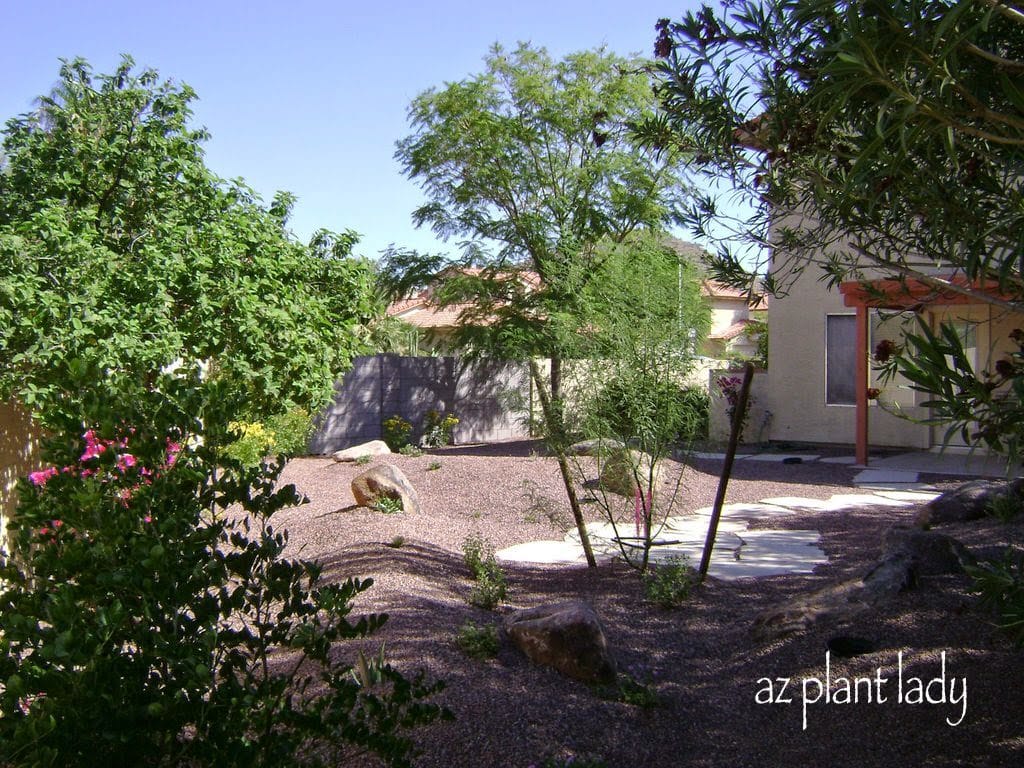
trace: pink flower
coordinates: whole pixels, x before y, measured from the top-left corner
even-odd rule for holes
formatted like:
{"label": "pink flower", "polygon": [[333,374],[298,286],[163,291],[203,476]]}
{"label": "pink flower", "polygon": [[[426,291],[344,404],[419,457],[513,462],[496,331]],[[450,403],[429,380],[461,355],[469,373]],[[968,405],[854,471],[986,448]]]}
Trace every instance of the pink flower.
{"label": "pink flower", "polygon": [[136,459],[131,453],[125,453],[118,456],[117,461],[117,466],[120,471],[124,472],[129,468],[134,466],[138,463]]}
{"label": "pink flower", "polygon": [[48,480],[58,474],[56,467],[52,467],[45,469],[30,473],[28,476],[29,481],[34,485],[41,487],[45,485]]}
{"label": "pink flower", "polygon": [[147,514],[148,515],[145,515],[143,519],[145,523],[151,523],[152,521],[152,516]]}
{"label": "pink flower", "polygon": [[51,524],[55,530],[60,528],[63,524],[63,520],[56,519],[51,521]]}

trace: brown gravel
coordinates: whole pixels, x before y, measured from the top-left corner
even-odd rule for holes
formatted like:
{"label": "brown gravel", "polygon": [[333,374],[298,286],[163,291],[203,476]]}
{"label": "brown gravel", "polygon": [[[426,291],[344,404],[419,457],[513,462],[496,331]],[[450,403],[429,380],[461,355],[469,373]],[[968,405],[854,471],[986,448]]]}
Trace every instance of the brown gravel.
{"label": "brown gravel", "polygon": [[[911,521],[916,510],[876,507],[847,512],[799,514],[771,525],[820,530],[830,563],[808,576],[781,576],[733,582],[708,581],[682,609],[663,611],[644,601],[638,578],[627,568],[508,567],[509,599],[496,613],[474,608],[465,601],[472,586],[462,562],[462,542],[478,532],[499,548],[532,540],[561,538],[571,522],[556,465],[530,442],[437,450],[421,457],[389,456],[419,491],[423,513],[386,515],[353,505],[349,481],[365,468],[316,457],[291,461],[283,475],[309,497],[311,503],[280,515],[295,552],[324,561],[330,578],[373,577],[376,584],[358,601],[357,612],[388,612],[390,621],[366,646],[386,642],[391,661],[407,672],[420,668],[448,683],[440,697],[457,719],[418,731],[419,765],[527,768],[549,757],[600,757],[609,768],[640,766],[879,766],[1024,766],[1024,657],[995,630],[962,577],[931,577],[889,606],[860,617],[855,625],[822,627],[767,645],[751,639],[750,625],[757,614],[790,596],[864,573],[878,556],[882,532],[891,524]],[[453,642],[458,628],[466,622],[497,623],[510,610],[570,598],[584,598],[597,608],[621,669],[656,693],[661,703],[646,709],[610,699],[588,686],[534,666],[505,642],[496,660],[468,659]],[[815,462],[797,465],[739,462],[729,486],[729,502],[797,495],[825,499],[836,493],[850,493],[853,469]],[[859,703],[808,704],[806,731],[802,726],[803,679],[824,678],[826,641],[837,633],[869,637],[880,650],[851,660],[832,660],[833,691],[840,676],[890,678],[882,690],[886,702],[868,701],[862,685]],[[966,715],[958,726],[961,704],[897,702],[896,665],[901,652],[907,692],[914,676],[927,683],[939,677],[941,652],[946,651],[946,684],[967,685]],[[679,514],[713,503],[721,462],[696,460],[674,468],[682,474]],[[943,528],[973,547],[1022,541],[1022,527],[985,523]],[[792,703],[760,704],[755,701],[765,678],[791,678],[784,696]]]}

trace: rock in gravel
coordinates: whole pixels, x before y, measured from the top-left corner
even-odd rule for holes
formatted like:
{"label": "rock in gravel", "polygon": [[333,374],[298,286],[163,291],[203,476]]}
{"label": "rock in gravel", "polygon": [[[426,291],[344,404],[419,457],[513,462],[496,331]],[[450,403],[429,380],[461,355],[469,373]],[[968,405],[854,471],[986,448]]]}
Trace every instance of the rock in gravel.
{"label": "rock in gravel", "polygon": [[651,477],[652,456],[636,450],[620,449],[608,455],[601,466],[598,484],[600,488],[616,494],[632,498],[636,492],[638,478],[644,491],[651,487],[656,488],[660,485],[662,471],[660,465],[654,465],[653,482],[648,486]]}
{"label": "rock in gravel", "polygon": [[945,492],[925,505],[917,521],[920,525],[965,522],[986,517],[988,506],[998,498],[1013,495],[1024,502],[1024,479],[1019,478],[1013,481],[980,479],[968,482],[955,489]]}
{"label": "rock in gravel", "polygon": [[812,626],[826,621],[837,622],[847,621],[915,586],[919,576],[926,576],[963,573],[965,567],[975,563],[977,559],[956,539],[938,532],[895,526],[883,536],[883,555],[862,579],[848,580],[805,595],[798,595],[760,614],[755,621],[752,630],[758,640],[771,640],[806,630]]}
{"label": "rock in gravel", "polygon": [[333,454],[333,459],[338,462],[354,462],[364,456],[375,456],[392,454],[392,452],[386,443],[381,440],[373,440],[366,443],[354,446],[338,451]]}
{"label": "rock in gravel", "polygon": [[914,571],[920,576],[927,576],[964,573],[965,568],[976,564],[977,560],[962,543],[950,536],[939,532],[901,526],[896,526],[888,530],[883,538],[883,547],[890,552],[902,552],[910,557]]}
{"label": "rock in gravel", "polygon": [[382,464],[373,467],[354,478],[351,483],[352,493],[358,505],[371,508],[379,497],[384,496],[400,500],[404,512],[418,513],[421,511],[417,492],[400,469],[392,465]]}
{"label": "rock in gravel", "polygon": [[616,675],[616,664],[608,648],[607,641],[597,614],[590,605],[582,601],[566,601],[518,611],[510,615],[505,622],[505,630],[515,645],[535,663],[552,667],[569,677],[586,682],[612,682]]}

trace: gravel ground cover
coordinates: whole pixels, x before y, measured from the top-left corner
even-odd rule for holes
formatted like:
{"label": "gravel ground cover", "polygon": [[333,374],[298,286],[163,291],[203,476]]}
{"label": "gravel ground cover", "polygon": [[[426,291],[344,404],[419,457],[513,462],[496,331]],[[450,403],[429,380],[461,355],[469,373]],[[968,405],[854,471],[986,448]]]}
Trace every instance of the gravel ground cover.
{"label": "gravel ground cover", "polygon": [[[448,684],[440,697],[457,719],[417,731],[418,765],[526,768],[550,759],[589,758],[611,768],[638,766],[1024,766],[1024,656],[996,631],[963,577],[932,577],[891,604],[861,615],[853,625],[829,625],[769,643],[756,641],[749,631],[755,616],[789,598],[866,572],[879,556],[882,533],[891,525],[912,522],[916,508],[869,507],[843,512],[801,513],[773,520],[764,527],[819,530],[830,562],[813,573],[704,584],[680,609],[662,610],[645,601],[638,577],[622,564],[589,568],[506,566],[509,598],[493,613],[467,603],[472,584],[462,560],[462,544],[469,535],[480,534],[498,549],[527,541],[561,538],[571,524],[557,465],[532,442],[438,449],[419,457],[383,457],[403,471],[420,494],[421,514],[386,514],[354,505],[349,482],[368,467],[313,457],[290,461],[282,477],[307,495],[311,503],[281,514],[278,525],[289,529],[291,551],[322,560],[331,578],[374,577],[375,585],[358,600],[357,613],[386,612],[391,619],[377,636],[338,651],[374,650],[384,641],[391,661],[408,673],[420,668]],[[597,609],[621,669],[633,683],[629,700],[534,666],[505,641],[494,659],[471,659],[454,642],[462,624],[497,625],[512,610],[565,599],[586,599]],[[728,502],[755,502],[768,497],[801,496],[822,499],[852,491],[853,469],[837,464],[738,462],[729,486]],[[669,466],[668,480],[681,477],[677,514],[713,503],[721,461],[694,460]],[[1022,541],[1022,526],[987,521],[943,529],[973,548]],[[876,652],[826,664],[826,642],[837,634],[864,636],[875,642]],[[844,702],[843,679],[850,681],[850,703]],[[588,503],[588,517],[600,518],[595,504]]]}

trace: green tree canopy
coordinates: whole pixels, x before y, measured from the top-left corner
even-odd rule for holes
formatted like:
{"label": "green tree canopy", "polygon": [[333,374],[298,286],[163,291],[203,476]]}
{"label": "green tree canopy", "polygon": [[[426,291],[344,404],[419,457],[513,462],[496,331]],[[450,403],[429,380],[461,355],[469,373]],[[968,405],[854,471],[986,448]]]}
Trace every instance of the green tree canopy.
{"label": "green tree canopy", "polygon": [[[739,229],[738,236],[774,248],[770,290],[784,289],[786,279],[811,264],[824,268],[833,281],[857,277],[863,268],[877,267],[927,280],[934,279],[921,264],[941,265],[970,278],[998,278],[1005,291],[1021,293],[1019,256],[1024,245],[1024,212],[1021,193],[1024,153],[1024,13],[1016,2],[1001,0],[912,0],[896,3],[873,0],[766,0],[727,4],[722,11],[707,5],[678,22],[660,21],[658,87],[666,116],[648,127],[648,141],[682,142],[703,160],[704,173],[726,179],[756,207],[756,214]],[[707,229],[724,208],[706,195],[688,214],[698,229]],[[717,265],[734,282],[740,277],[738,258],[722,258]]]}
{"label": "green tree canopy", "polygon": [[420,182],[428,199],[413,215],[418,225],[428,225],[443,238],[462,237],[463,267],[475,265],[483,269],[454,268],[445,258],[394,252],[388,262],[399,294],[411,285],[433,283],[437,303],[464,305],[460,338],[465,347],[505,357],[551,357],[550,388],[535,361],[530,369],[541,400],[545,430],[558,455],[565,486],[591,565],[593,561],[564,453],[567,436],[561,408],[561,357],[574,352],[576,331],[584,327],[586,289],[616,245],[640,230],[658,228],[673,218],[687,192],[681,154],[673,148],[648,149],[634,141],[631,127],[653,117],[656,107],[642,60],[622,59],[603,50],[578,52],[556,62],[543,50],[522,43],[512,52],[493,46],[482,73],[419,95],[409,109],[413,133],[399,142],[396,155],[409,177]]}
{"label": "green tree canopy", "polygon": [[207,133],[190,126],[192,89],[159,79],[155,70],[136,72],[127,57],[113,74],[94,76],[85,61],[64,62],[58,87],[33,112],[9,120],[4,131],[0,194],[0,397],[18,396],[45,424],[59,413],[72,414],[80,401],[99,388],[128,397],[134,388],[151,386],[160,370],[176,367],[184,373],[206,366],[209,378],[234,381],[247,409],[256,414],[278,412],[291,403],[308,406],[328,397],[335,377],[362,348],[361,326],[381,308],[372,291],[373,273],[367,264],[348,257],[356,236],[319,231],[308,247],[295,241],[285,228],[291,197],[282,193],[267,207],[241,181],[225,182],[205,167],[202,148]]}
{"label": "green tree canopy", "polygon": [[[764,284],[769,292],[784,293],[789,282],[807,269],[833,283],[879,275],[915,279],[936,289],[965,293],[974,301],[1019,313],[1024,304],[1024,9],[1017,0],[911,0],[895,3],[876,0],[763,0],[729,3],[722,9],[706,6],[677,22],[658,22],[658,92],[666,113],[643,128],[647,142],[680,144],[694,151],[708,177],[724,179],[753,205],[754,215],[734,224],[738,240],[771,248],[771,272]],[[971,371],[954,332],[923,330],[891,364],[931,397],[932,414],[968,434],[998,449],[1018,453],[1024,441],[1019,403],[1024,392],[1024,367],[1016,352],[989,372]],[[714,265],[722,278],[753,289],[755,276],[739,250],[723,243]],[[724,208],[707,194],[687,214],[695,229],[709,232]]]}
{"label": "green tree canopy", "polygon": [[[413,133],[399,142],[396,155],[410,178],[420,181],[429,201],[414,212],[414,220],[446,238],[462,238],[463,263],[484,266],[482,274],[449,269],[446,260],[393,252],[390,266],[405,279],[401,285],[429,282],[439,283],[438,299],[452,303],[470,300],[482,316],[500,316],[498,337],[513,355],[552,353],[555,345],[548,319],[573,307],[581,283],[602,261],[602,241],[620,242],[638,229],[661,226],[673,218],[686,194],[679,153],[646,150],[633,141],[629,127],[653,115],[655,104],[641,61],[620,58],[602,50],[579,52],[555,62],[545,51],[523,44],[510,53],[496,45],[485,59],[485,72],[419,95],[408,110]],[[533,284],[511,279],[509,270],[528,269],[538,276]],[[515,310],[499,311],[514,299]]]}

